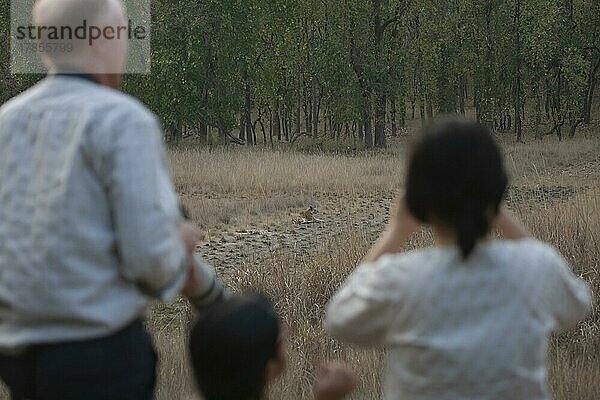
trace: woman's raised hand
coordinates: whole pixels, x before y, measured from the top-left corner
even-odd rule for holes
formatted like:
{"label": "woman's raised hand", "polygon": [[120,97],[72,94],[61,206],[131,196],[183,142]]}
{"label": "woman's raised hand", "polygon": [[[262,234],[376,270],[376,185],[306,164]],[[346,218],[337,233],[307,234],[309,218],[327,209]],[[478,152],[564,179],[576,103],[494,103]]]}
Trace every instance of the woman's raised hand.
{"label": "woman's raised hand", "polygon": [[531,236],[527,229],[509,209],[503,204],[499,207],[498,213],[493,221],[493,225],[505,239],[512,240],[518,240],[527,238]]}
{"label": "woman's raised hand", "polygon": [[407,236],[418,231],[422,224],[410,212],[407,205],[406,195],[403,191],[394,199],[391,210],[389,225],[393,230],[400,230]]}

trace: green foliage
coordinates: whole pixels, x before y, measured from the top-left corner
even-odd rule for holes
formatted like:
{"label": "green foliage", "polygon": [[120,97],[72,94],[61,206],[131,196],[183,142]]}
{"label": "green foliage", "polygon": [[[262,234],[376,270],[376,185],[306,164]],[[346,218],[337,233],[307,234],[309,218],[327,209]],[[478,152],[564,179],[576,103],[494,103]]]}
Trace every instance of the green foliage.
{"label": "green foliage", "polygon": [[366,145],[362,142],[354,140],[348,138],[336,139],[329,137],[320,137],[316,139],[312,138],[303,138],[294,143],[293,148],[299,151],[314,154],[354,154],[366,150]]}
{"label": "green foliage", "polygon": [[[252,133],[267,142],[289,140],[303,132],[334,137],[363,137],[367,142],[372,135],[362,135],[360,127],[370,130],[381,126],[385,105],[394,100],[403,119],[407,108],[425,120],[440,112],[463,112],[473,104],[478,119],[495,128],[510,115],[521,115],[537,104],[536,120],[543,118],[556,128],[567,120],[576,127],[584,114],[596,81],[592,72],[600,57],[600,2],[596,0],[427,0],[419,1],[393,0],[152,0],[152,74],[126,76],[125,91],[139,97],[159,115],[167,128],[197,130],[205,141],[227,141],[238,131],[242,141],[253,142]],[[0,48],[0,103],[34,83],[39,77],[9,75],[9,46]],[[0,37],[9,37],[9,0],[0,0]],[[540,103],[548,110],[542,116]],[[499,129],[508,129],[508,125],[502,123]]]}
{"label": "green foliage", "polygon": [[[10,47],[8,44],[8,40],[4,40],[5,44],[0,47],[0,104],[5,102],[27,87],[33,84],[35,80],[30,79],[26,76],[22,77],[15,76],[10,73]],[[10,38],[10,4],[9,0],[0,0],[0,38]]]}

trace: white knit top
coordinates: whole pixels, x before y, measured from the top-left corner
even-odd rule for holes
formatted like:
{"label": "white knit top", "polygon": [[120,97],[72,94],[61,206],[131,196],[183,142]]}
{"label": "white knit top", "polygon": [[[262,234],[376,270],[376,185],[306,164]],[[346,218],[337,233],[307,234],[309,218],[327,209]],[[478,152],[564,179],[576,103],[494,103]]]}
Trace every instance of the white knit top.
{"label": "white knit top", "polygon": [[467,259],[463,260],[457,247],[434,247],[401,254],[383,256],[377,262],[359,266],[329,303],[325,326],[333,336],[345,341],[365,345],[382,345],[387,347],[384,398],[390,400],[546,400],[550,398],[546,382],[546,353],[549,334],[554,330],[569,327],[584,317],[592,307],[589,286],[574,275],[564,260],[552,247],[534,240],[517,241],[493,241],[480,244]]}

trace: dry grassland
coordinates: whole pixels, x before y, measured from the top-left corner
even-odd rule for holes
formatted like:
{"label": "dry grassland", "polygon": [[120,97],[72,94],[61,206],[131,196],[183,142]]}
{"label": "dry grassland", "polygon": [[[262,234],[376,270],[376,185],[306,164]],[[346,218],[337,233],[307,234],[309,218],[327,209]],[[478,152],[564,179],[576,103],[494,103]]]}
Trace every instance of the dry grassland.
{"label": "dry grassland", "polygon": [[[368,208],[369,202],[389,198],[402,185],[403,163],[407,139],[396,142],[385,152],[350,155],[307,154],[295,152],[254,149],[218,149],[172,150],[171,157],[177,189],[196,221],[208,229],[214,240],[232,229],[268,228],[296,232],[295,228],[288,228],[290,212],[299,210],[308,204],[335,204],[344,209],[335,216],[339,231],[320,240],[308,251],[293,251],[284,247],[267,252],[257,261],[241,258],[233,265],[220,266],[223,277],[234,290],[254,289],[267,293],[275,302],[290,330],[290,366],[288,374],[272,388],[271,399],[310,399],[314,363],[326,359],[344,359],[356,369],[363,380],[353,399],[376,399],[380,397],[381,353],[376,350],[364,350],[348,347],[326,337],[321,326],[325,303],[365,253],[386,217],[378,218],[376,223],[355,224],[360,216],[382,212]],[[600,140],[596,138],[580,138],[562,143],[549,139],[521,144],[503,143],[512,184],[507,200],[531,229],[535,236],[558,247],[578,273],[592,284],[596,298],[593,314],[574,330],[553,338],[550,353],[549,380],[556,400],[596,400],[600,393],[600,319],[597,298],[600,288],[598,271],[600,267]],[[154,307],[149,323],[162,357],[158,400],[195,398],[186,361],[185,338],[192,314],[185,301],[180,301],[172,305]],[[431,244],[431,235],[425,230],[412,240],[408,247]],[[327,221],[317,230],[328,231]]]}
{"label": "dry grassland", "polygon": [[[321,326],[325,305],[332,294],[361,259],[387,218],[384,205],[401,186],[408,138],[397,140],[387,151],[352,155],[308,154],[293,151],[237,148],[173,149],[170,154],[176,188],[195,221],[208,230],[211,242],[216,243],[231,231],[259,229],[277,232],[289,241],[299,234],[310,246],[296,249],[283,246],[257,251],[261,257],[218,258],[216,246],[203,249],[209,259],[213,259],[226,283],[234,290],[252,289],[266,292],[274,301],[290,330],[289,371],[271,390],[270,398],[283,400],[310,399],[314,365],[322,359],[342,359],[352,365],[361,377],[361,388],[352,398],[369,400],[380,398],[381,350],[363,350],[350,347],[327,338]],[[535,236],[558,247],[578,273],[591,283],[595,294],[594,312],[576,328],[553,338],[550,352],[549,379],[555,400],[597,400],[600,395],[600,311],[598,304],[600,285],[600,138],[591,136],[559,143],[553,138],[516,145],[506,139],[503,145],[512,182],[507,201],[531,229]],[[161,358],[157,400],[196,399],[187,361],[186,337],[193,314],[187,302],[180,300],[172,304],[154,306],[149,314],[148,322]],[[308,230],[299,230],[291,224],[290,216],[310,204],[332,208],[325,222]],[[431,244],[431,235],[425,230],[410,241],[408,248]],[[250,241],[242,245],[251,249],[256,243]],[[318,240],[307,240],[318,234]]]}

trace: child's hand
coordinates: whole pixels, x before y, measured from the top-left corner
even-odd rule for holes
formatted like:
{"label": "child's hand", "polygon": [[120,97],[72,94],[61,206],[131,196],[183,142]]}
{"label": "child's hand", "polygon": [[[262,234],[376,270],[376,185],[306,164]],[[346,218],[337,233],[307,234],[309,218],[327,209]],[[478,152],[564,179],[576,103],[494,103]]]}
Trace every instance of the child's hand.
{"label": "child's hand", "polygon": [[352,392],[356,387],[358,383],[358,379],[352,370],[338,363],[330,362],[322,365],[318,367],[317,378],[314,387],[315,400],[338,400],[342,399]]}
{"label": "child's hand", "polygon": [[410,212],[407,205],[405,192],[403,192],[393,201],[390,222],[389,224],[392,229],[401,229],[408,236],[418,230],[422,224]]}

